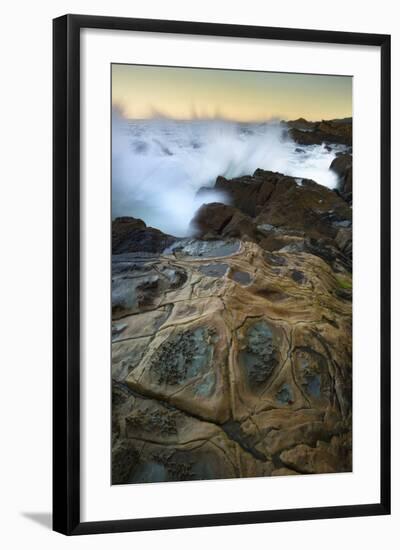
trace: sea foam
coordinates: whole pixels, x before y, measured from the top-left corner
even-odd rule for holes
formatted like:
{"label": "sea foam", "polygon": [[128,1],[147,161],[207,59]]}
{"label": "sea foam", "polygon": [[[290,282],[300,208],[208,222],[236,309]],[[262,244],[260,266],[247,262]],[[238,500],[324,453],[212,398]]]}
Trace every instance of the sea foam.
{"label": "sea foam", "polygon": [[[299,146],[289,138],[286,125],[276,121],[261,123],[240,123],[216,119],[181,121],[164,118],[145,120],[127,120],[114,111],[112,121],[112,216],[131,216],[143,219],[149,225],[179,237],[190,236],[190,222],[201,204],[212,202],[230,203],[228,197],[212,188],[218,175],[231,178],[253,173],[258,168],[279,172],[299,178],[308,178],[333,189],[337,184],[337,175],[328,169],[339,147],[329,150],[323,145]],[[199,195],[197,191],[203,187],[210,188]]]}

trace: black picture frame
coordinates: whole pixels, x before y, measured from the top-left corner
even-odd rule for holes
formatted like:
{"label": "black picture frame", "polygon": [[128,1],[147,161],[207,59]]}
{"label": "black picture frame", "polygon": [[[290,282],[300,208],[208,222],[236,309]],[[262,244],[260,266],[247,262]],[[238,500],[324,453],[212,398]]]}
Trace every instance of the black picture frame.
{"label": "black picture frame", "polygon": [[[66,15],[53,20],[53,278],[53,498],[53,530],[69,535],[259,523],[379,515],[390,514],[390,36],[386,35],[207,23],[78,15]],[[381,47],[381,236],[381,310],[380,393],[381,411],[380,472],[381,493],[379,502],[356,505],[213,514],[90,522],[81,522],[80,517],[80,31],[85,28],[108,29],[142,32],[170,33],[227,37],[267,39]]]}

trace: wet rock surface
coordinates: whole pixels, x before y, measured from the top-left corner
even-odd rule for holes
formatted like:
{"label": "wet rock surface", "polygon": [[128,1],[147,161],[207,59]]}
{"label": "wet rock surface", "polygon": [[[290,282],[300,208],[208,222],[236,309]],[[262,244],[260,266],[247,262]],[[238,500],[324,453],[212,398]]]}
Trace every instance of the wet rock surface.
{"label": "wet rock surface", "polygon": [[141,220],[130,217],[120,217],[113,220],[112,227],[112,246],[113,254],[136,253],[134,252],[160,253],[168,246],[174,242],[176,238],[165,234],[155,228],[147,227],[145,223]]}
{"label": "wet rock surface", "polygon": [[338,154],[331,164],[330,169],[337,173],[340,179],[339,182],[339,191],[345,200],[351,203],[352,201],[352,154],[346,153]]}
{"label": "wet rock surface", "polygon": [[113,390],[112,425],[112,480],[113,484],[342,472],[351,471],[352,380],[351,225],[351,208],[338,194],[307,180],[299,186],[293,177],[257,170],[254,175],[232,180],[218,179],[216,185],[231,193],[232,203],[229,207],[217,203],[203,206],[194,220],[198,233],[196,238],[176,240],[167,236],[157,236],[157,246],[148,246],[154,230],[144,227],[139,221],[117,222],[150,234],[142,250],[138,244],[126,250],[122,237],[116,240],[112,264],[112,368]]}
{"label": "wet rock surface", "polygon": [[[215,188],[224,192],[232,201],[231,206],[218,203],[205,204],[198,211],[193,221],[198,236],[203,239],[238,239],[255,242],[264,250],[299,253],[304,252],[319,256],[335,270],[351,270],[351,244],[352,210],[347,201],[337,193],[311,180],[301,180],[278,173],[257,169],[253,175],[228,180],[222,177],[217,178]],[[343,242],[343,229],[347,229],[348,243]]]}

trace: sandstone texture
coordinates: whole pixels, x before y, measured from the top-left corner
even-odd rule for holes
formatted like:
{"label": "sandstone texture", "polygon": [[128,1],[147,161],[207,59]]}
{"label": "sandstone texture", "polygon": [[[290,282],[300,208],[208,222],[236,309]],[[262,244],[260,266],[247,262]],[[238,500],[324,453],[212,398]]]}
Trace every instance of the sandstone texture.
{"label": "sandstone texture", "polygon": [[352,470],[352,347],[351,206],[337,193],[312,182],[258,169],[253,175],[229,180],[219,177],[214,187],[231,195],[231,205],[215,203],[202,206],[192,223],[197,232],[195,238],[174,239],[130,217],[113,221],[112,296],[112,438],[112,480],[113,484],[347,472]]}

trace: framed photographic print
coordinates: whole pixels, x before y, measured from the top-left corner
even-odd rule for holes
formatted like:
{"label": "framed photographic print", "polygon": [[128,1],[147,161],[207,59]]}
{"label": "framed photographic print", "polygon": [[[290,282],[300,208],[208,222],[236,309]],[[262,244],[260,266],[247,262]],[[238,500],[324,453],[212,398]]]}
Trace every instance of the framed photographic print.
{"label": "framed photographic print", "polygon": [[74,15],[66,15],[54,21],[54,529],[67,535],[389,514],[390,510],[390,36],[384,35]]}

